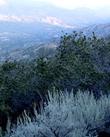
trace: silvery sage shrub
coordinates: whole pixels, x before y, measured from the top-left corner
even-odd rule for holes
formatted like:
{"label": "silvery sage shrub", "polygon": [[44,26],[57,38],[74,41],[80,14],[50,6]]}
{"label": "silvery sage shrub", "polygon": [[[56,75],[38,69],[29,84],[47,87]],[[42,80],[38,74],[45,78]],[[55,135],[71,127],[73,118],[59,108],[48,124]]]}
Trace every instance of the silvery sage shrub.
{"label": "silvery sage shrub", "polygon": [[88,92],[83,92],[79,91],[75,96],[71,91],[71,93],[67,92],[57,93],[53,93],[49,92],[48,97],[48,102],[44,105],[46,106],[42,107],[41,114],[38,114],[36,110],[35,112],[36,118],[32,121],[26,113],[25,114],[23,119],[19,119],[18,122],[17,126],[12,128],[6,135],[6,137],[89,137],[93,137],[98,135],[95,133],[95,129],[102,128],[107,120],[109,120],[110,114],[110,95],[106,96],[102,95],[99,100],[96,100],[93,95]]}

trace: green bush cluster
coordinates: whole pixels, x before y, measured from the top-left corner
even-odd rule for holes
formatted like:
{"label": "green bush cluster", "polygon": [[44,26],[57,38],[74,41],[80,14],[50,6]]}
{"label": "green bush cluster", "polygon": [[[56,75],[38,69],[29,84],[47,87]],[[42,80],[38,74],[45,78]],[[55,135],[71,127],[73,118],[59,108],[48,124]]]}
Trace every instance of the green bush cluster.
{"label": "green bush cluster", "polygon": [[51,92],[54,88],[59,91],[67,89],[69,91],[73,89],[75,93],[79,88],[82,91],[88,90],[92,92],[97,96],[100,96],[100,93],[107,93],[110,89],[110,45],[109,40],[105,40],[101,38],[97,38],[94,33],[91,37],[87,37],[82,33],[78,33],[74,32],[71,34],[66,34],[62,36],[58,47],[56,50],[55,55],[51,57],[41,57],[37,59],[30,61],[8,61],[0,65],[0,112],[4,112],[8,115],[18,111],[21,111],[27,108],[32,107],[33,102],[39,102],[44,99],[49,89]]}

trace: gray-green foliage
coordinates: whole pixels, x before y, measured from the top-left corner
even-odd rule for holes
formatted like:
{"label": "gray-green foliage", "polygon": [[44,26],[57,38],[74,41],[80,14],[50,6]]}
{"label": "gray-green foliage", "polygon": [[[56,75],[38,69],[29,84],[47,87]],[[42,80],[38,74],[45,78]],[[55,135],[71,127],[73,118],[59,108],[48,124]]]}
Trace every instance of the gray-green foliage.
{"label": "gray-green foliage", "polygon": [[80,90],[75,96],[73,92],[69,93],[67,92],[55,93],[50,93],[49,91],[48,101],[42,109],[41,114],[39,114],[35,111],[36,116],[34,121],[32,122],[28,115],[25,112],[24,118],[18,120],[18,124],[17,127],[12,128],[6,135],[5,137],[87,137],[87,136],[91,137],[95,137],[97,134],[97,132],[103,130],[105,127],[106,122],[110,121],[109,116],[110,118],[110,96],[103,96],[98,100],[95,99],[93,94],[88,93],[87,91],[83,93]]}
{"label": "gray-green foliage", "polygon": [[99,97],[101,92],[109,92],[110,88],[110,44],[108,41],[101,38],[97,38],[93,32],[93,37],[87,37],[82,33],[77,33],[75,32],[71,34],[66,34],[61,37],[60,44],[56,50],[55,55],[48,58],[44,58],[42,57],[36,60],[20,62],[12,62],[8,61],[0,65],[0,113],[4,112],[9,115],[15,112],[20,112],[31,107],[33,102],[39,103],[43,98],[44,101],[48,90],[55,88],[60,91],[65,89],[69,90],[74,89],[74,92],[77,92],[79,88],[83,91],[88,90],[94,93],[94,95]]}

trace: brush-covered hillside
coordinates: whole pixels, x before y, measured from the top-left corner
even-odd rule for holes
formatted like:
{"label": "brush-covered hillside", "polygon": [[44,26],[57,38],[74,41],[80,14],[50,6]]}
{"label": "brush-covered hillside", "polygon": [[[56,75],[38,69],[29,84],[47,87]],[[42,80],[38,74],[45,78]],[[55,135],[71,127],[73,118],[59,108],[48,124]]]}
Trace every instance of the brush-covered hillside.
{"label": "brush-covered hillside", "polygon": [[[102,38],[97,37],[94,33],[90,37],[86,37],[83,33],[72,32],[74,33],[63,35],[60,40],[59,45],[54,47],[54,51],[41,52],[41,56],[30,60],[15,61],[11,60],[6,61],[0,65],[0,125],[2,128],[2,134],[9,137],[23,137],[27,136],[32,137],[77,137],[90,136],[94,137],[99,134],[99,132],[106,129],[106,123],[110,121],[109,115],[109,111],[110,71],[110,40]],[[19,116],[21,120],[26,119],[26,123],[24,122],[17,123]],[[35,110],[37,110],[38,117],[36,118]],[[25,109],[25,116],[21,115]],[[81,93],[77,95],[77,93],[80,89]],[[48,97],[49,93],[53,98]],[[8,123],[8,128],[7,127],[7,121]],[[9,133],[5,132],[8,130]],[[16,128],[16,123],[18,125]],[[8,129],[10,128],[11,132]],[[94,132],[92,130],[93,128]]]}

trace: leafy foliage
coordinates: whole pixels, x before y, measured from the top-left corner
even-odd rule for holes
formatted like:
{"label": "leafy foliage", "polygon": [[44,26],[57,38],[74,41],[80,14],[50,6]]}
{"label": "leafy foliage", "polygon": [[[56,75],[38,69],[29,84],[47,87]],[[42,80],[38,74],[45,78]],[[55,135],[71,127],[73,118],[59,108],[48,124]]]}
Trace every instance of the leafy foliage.
{"label": "leafy foliage", "polygon": [[34,121],[31,121],[31,119],[25,112],[24,118],[18,120],[18,125],[11,130],[10,131],[5,137],[87,137],[87,136],[91,137],[95,137],[102,128],[102,126],[104,130],[106,122],[110,121],[109,116],[110,118],[110,96],[103,96],[98,100],[95,99],[93,94],[91,94],[88,92],[82,93],[82,91],[80,91],[74,96],[73,92],[69,93],[68,92],[62,93],[49,93],[48,101],[45,105],[41,112],[41,114],[39,114],[35,111],[36,116]]}
{"label": "leafy foliage", "polygon": [[[53,64],[54,67],[53,68],[56,75],[57,82],[55,84],[57,88],[64,90],[65,88],[68,89],[74,89],[77,91],[78,89],[94,91],[95,92],[100,92],[100,90],[105,91],[110,90],[108,89],[107,89],[109,81],[108,83],[109,78],[110,80],[109,73],[109,67],[110,69],[109,62],[109,58],[110,60],[109,54],[109,50],[104,51],[106,50],[103,49],[109,49],[110,45],[102,39],[98,39],[93,32],[93,36],[90,38],[87,37],[82,34],[77,34],[75,31],[73,34],[69,35],[68,34],[64,35],[61,39],[60,46],[58,47],[56,56],[54,60],[55,60]],[[102,66],[105,64],[106,67]],[[101,64],[102,60],[104,62]],[[102,58],[101,56],[102,54]]]}
{"label": "leafy foliage", "polygon": [[[102,92],[105,93],[109,93],[110,87],[110,45],[109,40],[105,40],[101,38],[97,38],[93,32],[93,37],[87,37],[82,33],[78,33],[74,32],[71,34],[66,34],[62,36],[59,44],[54,55],[50,57],[43,53],[41,53],[40,59],[36,59],[29,61],[19,61],[21,62],[13,61],[14,62],[8,61],[0,65],[0,113],[4,113],[8,116],[13,117],[13,114],[17,113],[16,115],[20,114],[25,109],[29,109],[33,107],[34,101],[39,106],[41,101],[45,101],[48,90],[53,91],[51,90],[55,89],[59,91],[65,89],[69,91],[73,89],[75,94],[79,88],[82,92],[88,90],[94,94],[95,96],[99,98]],[[43,54],[46,55],[43,57]]]}

